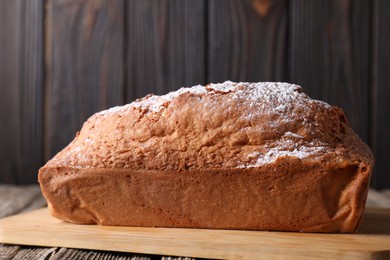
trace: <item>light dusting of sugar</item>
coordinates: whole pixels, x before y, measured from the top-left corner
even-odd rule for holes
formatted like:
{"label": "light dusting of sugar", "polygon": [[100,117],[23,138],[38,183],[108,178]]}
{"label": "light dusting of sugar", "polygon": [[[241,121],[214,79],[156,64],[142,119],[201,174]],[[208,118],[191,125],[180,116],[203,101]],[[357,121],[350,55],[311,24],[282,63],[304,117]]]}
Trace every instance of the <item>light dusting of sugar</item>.
{"label": "light dusting of sugar", "polygon": [[285,150],[275,147],[267,151],[266,153],[262,154],[259,152],[253,152],[248,154],[248,158],[253,158],[256,153],[257,161],[253,164],[248,164],[238,165],[237,168],[251,168],[260,167],[267,164],[275,162],[278,158],[287,157],[292,157],[300,159],[305,159],[315,154],[326,152],[327,147],[321,146],[312,146],[314,147],[306,146],[303,146],[292,149],[294,150]]}
{"label": "light dusting of sugar", "polygon": [[170,102],[177,97],[185,93],[189,93],[199,95],[207,93],[206,87],[200,85],[196,85],[196,86],[188,88],[180,88],[179,90],[171,92],[165,95],[157,96],[159,95],[153,95],[126,105],[124,106],[120,106],[114,107],[104,111],[99,112],[98,115],[107,116],[118,113],[122,113],[128,109],[134,107],[144,109],[153,112],[159,112],[163,109],[165,104]]}
{"label": "light dusting of sugar", "polygon": [[[249,159],[257,159],[254,164],[246,164],[240,165],[236,168],[249,168],[260,167],[266,164],[275,162],[278,158],[285,157],[292,157],[300,159],[305,159],[309,157],[314,155],[318,155],[325,152],[329,150],[325,143],[319,142],[320,141],[307,143],[304,145],[298,143],[290,139],[282,139],[277,141],[274,147],[270,148],[266,145],[264,146],[265,150],[263,153],[255,151],[250,153],[247,155]],[[282,137],[287,137],[304,138],[301,136],[290,132],[286,132]]]}
{"label": "light dusting of sugar", "polygon": [[311,155],[325,151],[325,147],[310,147],[302,146],[291,151],[287,150],[281,150],[278,148],[273,148],[263,155],[263,154],[259,156],[254,166],[261,166],[265,164],[271,163],[277,160],[278,158],[283,157],[287,157],[287,156],[296,158],[303,159]]}
{"label": "light dusting of sugar", "polygon": [[253,109],[247,112],[247,118],[252,119],[255,115],[256,111],[261,111],[261,113],[278,113],[283,115],[285,121],[289,121],[296,117],[293,110],[300,109],[307,109],[311,103],[315,102],[319,105],[326,107],[331,107],[324,102],[310,99],[306,94],[304,94],[300,86],[293,84],[278,82],[261,82],[259,83],[238,83],[232,97],[248,104]]}
{"label": "light dusting of sugar", "polygon": [[277,112],[282,113],[286,111],[287,107],[287,105],[285,104],[281,104],[277,106],[273,109]]}
{"label": "light dusting of sugar", "polygon": [[226,93],[234,91],[239,83],[237,83],[230,81],[225,81],[224,83],[210,84],[205,87],[210,90],[214,90],[220,92]]}
{"label": "light dusting of sugar", "polygon": [[113,114],[122,113],[131,107],[139,108],[153,112],[159,112],[166,107],[164,105],[170,102],[177,97],[185,93],[190,93],[198,95],[209,93],[212,95],[218,95],[218,92],[227,93],[226,98],[239,99],[240,102],[245,102],[249,109],[246,111],[248,119],[252,119],[256,114],[276,112],[285,115],[287,121],[291,108],[303,107],[312,102],[316,102],[325,106],[330,106],[322,101],[313,101],[306,96],[302,91],[301,87],[293,84],[276,82],[266,82],[254,83],[226,81],[222,83],[210,84],[206,86],[197,85],[193,87],[186,88],[182,88],[176,91],[161,96],[153,95],[127,105],[116,107],[97,113],[102,116],[108,116]]}
{"label": "light dusting of sugar", "polygon": [[269,105],[272,104],[274,109],[282,111],[293,101],[295,103],[306,96],[301,93],[301,87],[293,84],[284,83],[262,82],[260,83],[245,83],[247,88],[237,90],[233,97],[237,99],[243,99],[254,102],[260,102],[265,105]]}
{"label": "light dusting of sugar", "polygon": [[260,157],[258,156],[262,153],[255,151],[253,152],[252,152],[248,154],[248,158],[255,158]]}
{"label": "light dusting of sugar", "polygon": [[199,95],[206,93],[207,93],[207,91],[204,86],[198,85],[193,87],[187,88],[180,88],[179,90],[171,92],[165,95],[159,96],[155,95],[151,96],[148,98],[137,102],[133,102],[133,106],[135,107],[139,107],[143,109],[147,109],[150,111],[155,112],[159,112],[164,108],[164,104],[171,102],[172,100],[181,95],[185,93],[189,93]]}
{"label": "light dusting of sugar", "polygon": [[102,111],[97,113],[98,116],[102,116],[104,117],[109,116],[115,114],[122,113],[127,110],[127,109],[131,107],[131,104],[126,104],[128,105],[120,106],[112,107],[112,108],[105,110]]}
{"label": "light dusting of sugar", "polygon": [[140,101],[133,102],[133,107],[144,109],[148,109],[150,111],[158,112],[164,108],[164,106],[163,105],[168,102],[169,102],[168,99],[165,99],[161,96],[152,96]]}
{"label": "light dusting of sugar", "polygon": [[300,134],[293,133],[289,131],[287,132],[286,133],[285,131],[284,136],[288,137],[292,137],[296,138],[303,139],[303,136],[299,135]]}
{"label": "light dusting of sugar", "polygon": [[198,94],[197,95],[208,93],[204,86],[200,85],[196,85],[196,86],[185,88],[180,88],[179,90],[171,92],[165,95],[159,97],[170,101],[180,95],[184,93]]}

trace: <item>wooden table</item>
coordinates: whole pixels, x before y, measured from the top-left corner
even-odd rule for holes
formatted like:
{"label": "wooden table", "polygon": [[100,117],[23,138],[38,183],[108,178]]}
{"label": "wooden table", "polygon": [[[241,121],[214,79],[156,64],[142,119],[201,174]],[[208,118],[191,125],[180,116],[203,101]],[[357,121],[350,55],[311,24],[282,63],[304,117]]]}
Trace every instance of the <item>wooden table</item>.
{"label": "wooden table", "polygon": [[[0,259],[87,259],[85,258],[92,259],[191,259],[184,257],[176,257],[149,255],[145,255],[126,253],[85,250],[62,248],[49,248],[25,246],[0,244]],[[46,203],[40,192],[39,186],[20,186],[0,185],[0,218],[44,207]],[[371,207],[390,207],[390,190],[387,190],[380,192],[374,190],[370,190],[367,205]]]}

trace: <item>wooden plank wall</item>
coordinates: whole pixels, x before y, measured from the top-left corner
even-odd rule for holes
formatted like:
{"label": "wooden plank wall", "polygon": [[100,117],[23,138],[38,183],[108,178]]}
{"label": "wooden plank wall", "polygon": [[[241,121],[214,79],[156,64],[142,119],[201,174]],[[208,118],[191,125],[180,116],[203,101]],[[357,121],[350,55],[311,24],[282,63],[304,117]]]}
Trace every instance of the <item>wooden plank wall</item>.
{"label": "wooden plank wall", "polygon": [[373,3],[373,38],[372,53],[373,57],[372,61],[371,103],[371,113],[372,121],[370,126],[372,128],[370,144],[375,155],[376,163],[376,173],[372,181],[374,187],[383,188],[390,188],[390,162],[389,158],[390,150],[390,122],[389,118],[390,112],[390,28],[390,1],[382,0],[375,0]]}
{"label": "wooden plank wall", "polygon": [[288,81],[302,85],[308,94],[343,108],[356,132],[371,146],[376,156],[376,172],[371,185],[378,188],[390,188],[390,164],[386,162],[390,149],[390,124],[386,119],[390,111],[389,92],[390,76],[390,36],[389,0],[301,0],[297,1],[277,0],[107,0],[30,0],[0,0],[0,120],[0,159],[2,163],[0,170],[0,182],[24,184],[35,182],[37,169],[71,140],[84,121],[95,112],[112,106],[124,104],[151,92],[161,94],[181,87],[227,80],[244,81]]}
{"label": "wooden plank wall", "polygon": [[126,44],[127,58],[126,95],[126,103],[150,93],[163,94],[183,86],[188,86],[205,83],[205,72],[204,68],[205,62],[205,1],[193,0],[163,0],[159,1],[151,0],[133,0],[126,2]]}
{"label": "wooden plank wall", "polygon": [[45,136],[44,151],[45,159],[50,158],[72,140],[84,121],[95,112],[113,106],[123,104],[124,82],[124,75],[123,71],[124,65],[124,1],[114,1],[104,0],[82,1],[67,0],[65,1],[48,1],[46,7],[46,68],[45,125]]}
{"label": "wooden plank wall", "polygon": [[220,82],[228,79],[236,81],[287,81],[287,40],[287,20],[288,14],[287,1],[245,1],[235,1],[213,0],[208,2],[208,28],[207,77],[207,82]]}
{"label": "wooden plank wall", "polygon": [[43,160],[43,89],[44,85],[43,48],[43,4],[41,0],[32,0],[28,1],[18,0],[0,1],[0,148],[0,182],[25,184],[36,182],[36,173]]}

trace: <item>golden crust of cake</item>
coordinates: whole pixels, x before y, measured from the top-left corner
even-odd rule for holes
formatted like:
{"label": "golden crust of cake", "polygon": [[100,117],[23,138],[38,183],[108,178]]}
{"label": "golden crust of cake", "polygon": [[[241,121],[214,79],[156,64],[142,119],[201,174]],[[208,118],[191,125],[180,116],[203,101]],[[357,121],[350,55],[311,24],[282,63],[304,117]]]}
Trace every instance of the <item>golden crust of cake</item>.
{"label": "golden crust of cake", "polygon": [[164,96],[149,96],[125,106],[113,108],[93,115],[85,124],[72,143],[49,162],[47,166],[61,166],[85,168],[114,168],[159,170],[228,169],[226,168],[256,167],[269,163],[281,156],[298,157],[304,161],[326,156],[327,160],[360,159],[368,163],[373,159],[368,148],[353,134],[341,109],[329,105],[323,102],[311,99],[303,93],[301,87],[285,83],[240,83],[226,82],[221,84],[213,84],[203,87],[184,88]]}
{"label": "golden crust of cake", "polygon": [[[286,83],[236,83],[228,81],[223,83],[181,89],[163,96],[150,95],[124,106],[112,108],[98,113],[89,118],[71,143],[40,169],[39,178],[43,193],[47,199],[54,215],[71,222],[119,225],[283,230],[301,230],[319,232],[353,232],[356,228],[363,210],[374,159],[370,150],[351,129],[342,110],[306,96],[300,86]],[[120,203],[126,204],[129,208],[120,207]],[[118,194],[113,190],[119,186]],[[270,218],[264,217],[269,212]]]}

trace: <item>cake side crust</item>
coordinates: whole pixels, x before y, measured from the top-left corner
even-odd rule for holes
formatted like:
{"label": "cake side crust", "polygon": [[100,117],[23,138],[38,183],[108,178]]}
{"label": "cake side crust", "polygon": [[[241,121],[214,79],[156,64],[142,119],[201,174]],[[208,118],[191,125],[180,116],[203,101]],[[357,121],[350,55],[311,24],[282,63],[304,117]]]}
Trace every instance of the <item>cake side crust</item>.
{"label": "cake side crust", "polygon": [[313,232],[356,232],[363,211],[368,188],[371,167],[363,163],[342,163],[323,167],[317,163],[302,164],[298,158],[279,158],[275,164],[255,169],[239,169],[200,171],[187,171],[177,172],[112,169],[42,168],[39,174],[39,181],[52,213],[56,217],[73,223],[109,225],[228,229],[296,231]]}

